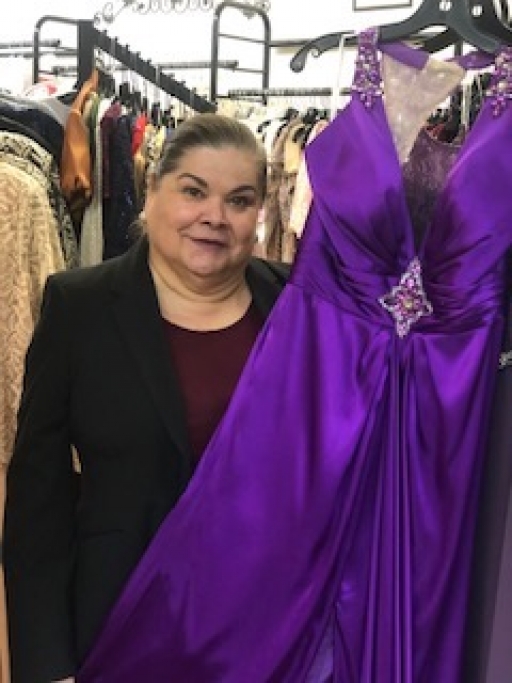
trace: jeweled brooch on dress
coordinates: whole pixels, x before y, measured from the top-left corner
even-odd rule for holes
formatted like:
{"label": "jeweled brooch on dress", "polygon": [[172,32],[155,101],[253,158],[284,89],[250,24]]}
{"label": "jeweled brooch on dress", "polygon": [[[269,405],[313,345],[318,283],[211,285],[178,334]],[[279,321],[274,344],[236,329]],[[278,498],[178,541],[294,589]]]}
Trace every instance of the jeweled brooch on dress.
{"label": "jeweled brooch on dress", "polygon": [[393,316],[398,336],[402,338],[408,334],[412,325],[418,321],[421,317],[432,314],[433,308],[427,297],[423,287],[421,272],[421,264],[418,258],[414,258],[401,277],[398,285],[392,288],[391,292],[379,298],[379,303]]}

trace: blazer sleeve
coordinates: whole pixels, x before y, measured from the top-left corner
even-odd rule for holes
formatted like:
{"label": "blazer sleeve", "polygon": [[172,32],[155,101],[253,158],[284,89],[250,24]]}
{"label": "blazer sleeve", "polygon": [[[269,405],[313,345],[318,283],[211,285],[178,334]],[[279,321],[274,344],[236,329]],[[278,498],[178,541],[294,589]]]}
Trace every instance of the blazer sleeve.
{"label": "blazer sleeve", "polygon": [[40,317],[26,356],[24,380],[13,456],[8,470],[4,536],[4,558],[12,674],[13,683],[44,683],[72,675],[76,668],[71,608],[75,541],[74,537],[77,478],[73,468],[69,423],[71,363],[70,341],[70,306],[66,304],[65,292],[55,277],[51,275],[45,287]]}

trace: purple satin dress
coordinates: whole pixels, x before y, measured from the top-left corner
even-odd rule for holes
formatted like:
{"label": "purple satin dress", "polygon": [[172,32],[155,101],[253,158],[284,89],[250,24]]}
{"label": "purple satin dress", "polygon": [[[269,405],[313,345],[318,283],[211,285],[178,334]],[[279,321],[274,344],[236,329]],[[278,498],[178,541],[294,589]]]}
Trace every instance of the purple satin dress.
{"label": "purple satin dress", "polygon": [[[494,84],[442,187],[421,245],[416,249],[400,166],[383,104],[375,31],[362,33],[352,101],[308,147],[307,160],[314,198],[291,278],[260,335],[228,409],[182,499],[166,519],[124,590],[78,678],[81,683],[412,683],[457,683],[459,676],[469,568],[481,464],[502,334],[503,257],[512,240],[512,54],[505,49],[496,62]],[[399,59],[418,59],[411,49],[396,45]]]}

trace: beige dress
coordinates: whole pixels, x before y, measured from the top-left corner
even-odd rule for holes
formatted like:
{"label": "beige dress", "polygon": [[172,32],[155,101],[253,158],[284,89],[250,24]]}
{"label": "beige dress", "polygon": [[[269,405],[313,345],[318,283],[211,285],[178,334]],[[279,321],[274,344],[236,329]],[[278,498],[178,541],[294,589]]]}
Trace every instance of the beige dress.
{"label": "beige dress", "polygon": [[[65,265],[58,229],[47,192],[37,178],[4,159],[0,158],[0,356],[1,360],[0,367],[0,530],[3,524],[6,467],[12,452],[16,426],[16,417],[21,391],[25,354],[38,316],[44,284],[49,274],[64,269]],[[7,638],[2,574],[0,578],[0,647],[2,683],[9,682]]]}

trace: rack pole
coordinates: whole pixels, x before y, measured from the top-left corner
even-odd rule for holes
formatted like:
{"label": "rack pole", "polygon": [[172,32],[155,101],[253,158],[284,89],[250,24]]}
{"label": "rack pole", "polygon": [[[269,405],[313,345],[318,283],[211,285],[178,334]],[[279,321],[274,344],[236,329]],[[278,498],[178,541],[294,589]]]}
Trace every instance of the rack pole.
{"label": "rack pole", "polygon": [[40,64],[40,48],[41,44],[40,37],[40,33],[42,26],[48,21],[78,26],[78,20],[71,19],[52,15],[45,15],[39,19],[36,23],[33,36],[33,83],[35,84],[39,82]]}

